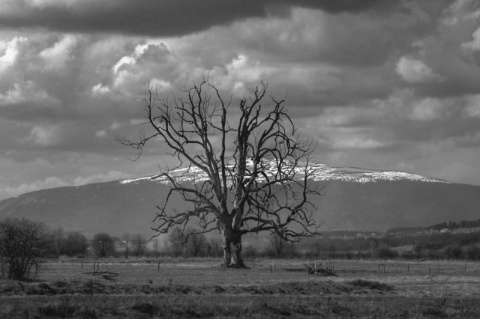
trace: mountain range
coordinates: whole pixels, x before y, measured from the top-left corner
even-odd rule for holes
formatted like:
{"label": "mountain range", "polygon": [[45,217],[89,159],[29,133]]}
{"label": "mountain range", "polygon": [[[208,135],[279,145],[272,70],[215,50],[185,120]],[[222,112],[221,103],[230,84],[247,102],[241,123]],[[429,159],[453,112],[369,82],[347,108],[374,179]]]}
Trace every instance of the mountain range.
{"label": "mountain range", "polygon": [[[390,228],[424,226],[446,221],[474,220],[480,217],[480,186],[452,183],[439,179],[397,171],[384,171],[345,167],[331,167],[321,164],[314,164],[310,182],[321,191],[322,195],[314,199],[324,231],[333,230],[384,231]],[[67,231],[78,230],[89,236],[99,232],[105,232],[119,237],[124,233],[141,233],[147,236],[153,235],[152,227],[157,205],[161,204],[170,188],[164,177],[157,175],[147,177],[78,186],[53,188],[28,193],[12,198],[6,199],[0,202],[0,219],[7,217],[23,217],[44,222],[51,227],[62,227]],[[184,169],[171,172],[186,183],[193,183],[206,178],[202,172],[192,169],[186,173]],[[174,205],[180,211],[186,204],[177,198]],[[266,163],[265,170],[271,170],[273,166]]]}

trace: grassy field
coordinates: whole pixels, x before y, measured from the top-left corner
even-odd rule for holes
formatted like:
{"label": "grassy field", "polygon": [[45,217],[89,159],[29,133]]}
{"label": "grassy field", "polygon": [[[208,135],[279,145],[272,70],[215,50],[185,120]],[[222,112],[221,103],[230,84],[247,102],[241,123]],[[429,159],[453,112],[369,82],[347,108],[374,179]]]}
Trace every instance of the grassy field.
{"label": "grassy field", "polygon": [[317,266],[332,269],[338,276],[325,277],[307,274],[305,264],[315,267],[315,261],[254,259],[246,261],[250,269],[222,269],[218,259],[129,259],[114,258],[99,260],[81,260],[67,259],[48,262],[44,265],[35,281],[23,283],[0,280],[0,318],[205,318],[260,318],[297,317],[328,318],[332,317],[363,318],[480,318],[480,264],[448,261],[427,262],[345,260],[317,261]]}

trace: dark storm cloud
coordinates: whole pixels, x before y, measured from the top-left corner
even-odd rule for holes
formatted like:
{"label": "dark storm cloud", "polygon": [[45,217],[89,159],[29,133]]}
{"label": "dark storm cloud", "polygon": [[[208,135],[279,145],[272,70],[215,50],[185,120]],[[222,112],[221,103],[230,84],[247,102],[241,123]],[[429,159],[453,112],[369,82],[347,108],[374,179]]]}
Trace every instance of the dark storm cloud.
{"label": "dark storm cloud", "polygon": [[284,1],[268,1],[271,3],[284,3],[287,5],[308,7],[320,9],[327,12],[331,13],[352,12],[352,13],[359,12],[370,9],[377,6],[386,6],[394,3],[394,1],[386,0],[319,0],[294,0],[292,1],[286,0]]}
{"label": "dark storm cloud", "polygon": [[292,1],[294,0],[268,1],[249,0],[239,1],[211,0],[198,1],[182,0],[165,0],[161,1],[137,0],[72,1],[68,2],[36,1],[32,4],[26,0],[5,5],[0,14],[0,26],[8,28],[45,28],[50,30],[66,32],[106,32],[158,36],[176,36],[200,31],[216,25],[224,25],[239,20],[252,17],[264,17],[267,13],[267,8],[275,8],[282,7],[288,11],[291,6],[320,9],[331,13],[348,12],[357,12],[368,9],[379,3],[385,6],[385,1],[373,0],[332,0],[328,1],[308,0]]}

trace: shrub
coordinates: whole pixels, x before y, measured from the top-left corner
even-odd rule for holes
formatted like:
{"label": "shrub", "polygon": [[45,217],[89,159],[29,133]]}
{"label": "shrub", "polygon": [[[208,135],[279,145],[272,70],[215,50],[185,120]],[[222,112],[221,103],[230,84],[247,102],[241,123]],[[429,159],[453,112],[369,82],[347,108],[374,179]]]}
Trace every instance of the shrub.
{"label": "shrub", "polygon": [[243,248],[242,252],[244,257],[247,258],[254,258],[259,257],[259,253],[255,247],[251,245],[244,245]]}
{"label": "shrub", "polygon": [[48,227],[43,223],[31,221],[26,219],[7,218],[0,223],[0,263],[2,274],[8,278],[18,280],[26,280],[31,278],[34,274],[32,271],[35,267],[35,275],[39,265],[48,255],[52,254],[52,242],[48,232]]}
{"label": "shrub", "polygon": [[193,228],[189,228],[184,232],[178,227],[174,227],[170,232],[168,236],[169,247],[170,253],[174,256],[191,256],[195,257],[205,255],[210,255],[211,251],[213,247],[209,246],[206,239],[205,235],[198,230]]}
{"label": "shrub", "polygon": [[92,247],[96,256],[100,257],[104,257],[112,255],[115,253],[115,247],[113,239],[108,234],[104,233],[99,233],[94,236],[92,243]]}
{"label": "shrub", "polygon": [[84,255],[87,251],[88,247],[88,243],[86,238],[82,233],[78,232],[70,232],[66,237],[65,241],[62,248],[62,254],[69,256],[71,256]]}
{"label": "shrub", "polygon": [[132,236],[131,241],[133,248],[133,252],[136,256],[140,256],[143,255],[146,249],[147,240],[145,238],[142,234],[137,234]]}
{"label": "shrub", "polygon": [[449,245],[451,246],[447,246],[445,250],[446,256],[451,259],[457,259],[461,258],[462,254],[462,250],[461,246],[457,245]]}
{"label": "shrub", "polygon": [[223,252],[224,252],[222,244],[222,241],[219,239],[215,239],[211,238],[205,245],[205,247],[206,255],[212,257],[218,257],[223,256]]}
{"label": "shrub", "polygon": [[470,260],[475,261],[480,260],[480,249],[479,247],[474,245],[471,245],[467,247],[464,253],[466,258]]}
{"label": "shrub", "polygon": [[386,247],[381,247],[378,251],[378,257],[381,258],[394,258],[398,257],[398,252],[390,248]]}
{"label": "shrub", "polygon": [[373,289],[381,291],[390,291],[395,290],[393,286],[387,284],[369,280],[358,279],[353,281],[349,282],[349,284],[355,287],[360,287],[369,289]]}

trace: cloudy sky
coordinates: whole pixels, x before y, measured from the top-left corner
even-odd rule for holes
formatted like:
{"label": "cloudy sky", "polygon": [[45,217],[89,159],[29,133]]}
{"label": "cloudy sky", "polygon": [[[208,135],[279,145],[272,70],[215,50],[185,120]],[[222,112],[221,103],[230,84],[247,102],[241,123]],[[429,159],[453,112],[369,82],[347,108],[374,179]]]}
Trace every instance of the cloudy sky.
{"label": "cloudy sky", "polygon": [[205,74],[227,95],[240,96],[261,80],[269,83],[271,93],[276,96],[286,96],[294,122],[318,143],[316,161],[330,165],[406,171],[464,183],[480,185],[480,2],[475,0],[427,0],[423,1],[353,0],[203,0],[0,0],[0,199],[43,188],[112,180],[156,173],[167,157],[156,144],[137,162],[129,161],[136,153],[114,141],[116,135],[128,135],[141,129],[142,105],[140,99],[145,85],[155,84],[165,96],[178,93],[180,89]]}

